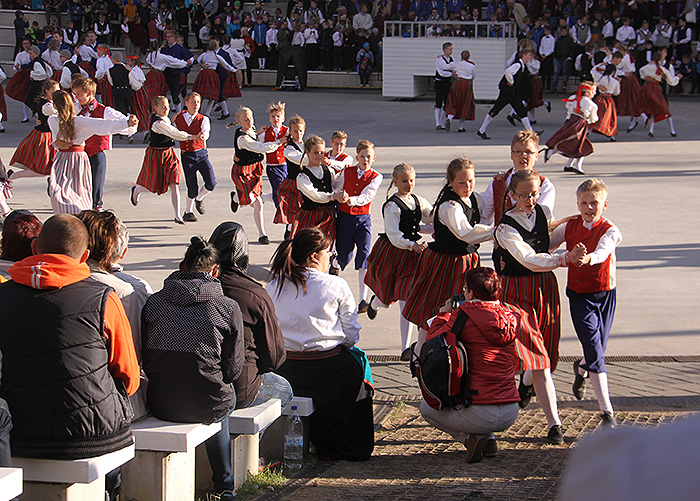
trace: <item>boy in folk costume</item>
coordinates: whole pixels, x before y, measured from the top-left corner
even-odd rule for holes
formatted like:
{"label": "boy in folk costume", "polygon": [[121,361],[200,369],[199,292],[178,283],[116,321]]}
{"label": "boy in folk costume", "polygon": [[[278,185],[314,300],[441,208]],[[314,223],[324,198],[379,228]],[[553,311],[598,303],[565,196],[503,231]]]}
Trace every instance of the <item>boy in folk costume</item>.
{"label": "boy in folk costume", "polygon": [[284,156],[284,149],[289,132],[289,128],[284,125],[285,117],[285,103],[278,102],[276,103],[271,103],[268,107],[270,126],[264,127],[258,133],[258,139],[266,143],[277,141],[283,141],[277,150],[266,155],[266,172],[272,188],[272,199],[276,209],[279,205],[277,191],[280,184],[287,176],[287,167],[286,160]]}
{"label": "boy in folk costume", "polygon": [[116,109],[126,116],[129,113],[133,96],[133,92],[129,80],[129,69],[123,64],[123,57],[121,53],[114,53],[113,60],[114,65],[107,71],[107,79],[112,88],[112,92],[114,107]]}
{"label": "boy in folk costume", "polygon": [[435,89],[435,114],[436,130],[445,130],[449,131],[450,123],[446,121],[445,108],[451,85],[452,71],[451,65],[455,62],[452,57],[453,47],[451,42],[445,42],[442,47],[444,53],[436,58]]}
{"label": "boy in folk costume", "polygon": [[331,140],[331,150],[325,152],[324,157],[324,165],[332,169],[336,174],[336,175],[343,171],[347,166],[351,165],[353,160],[351,156],[344,152],[347,144],[347,133],[339,130],[333,132]]}
{"label": "boy in folk costume", "polygon": [[592,74],[597,84],[599,93],[593,101],[598,107],[598,115],[599,119],[592,127],[593,131],[609,137],[611,141],[616,141],[616,136],[618,132],[617,119],[617,110],[613,96],[618,96],[620,93],[620,82],[615,76],[617,71],[616,67],[622,59],[622,54],[619,52],[614,52],[611,64],[602,63],[593,68]]}
{"label": "boy in folk costume", "polygon": [[86,71],[73,61],[70,51],[66,49],[60,52],[60,58],[63,66],[61,71],[60,84],[62,90],[69,90],[71,87],[72,79],[73,75],[78,74],[82,75],[84,77],[88,77],[88,73]]}

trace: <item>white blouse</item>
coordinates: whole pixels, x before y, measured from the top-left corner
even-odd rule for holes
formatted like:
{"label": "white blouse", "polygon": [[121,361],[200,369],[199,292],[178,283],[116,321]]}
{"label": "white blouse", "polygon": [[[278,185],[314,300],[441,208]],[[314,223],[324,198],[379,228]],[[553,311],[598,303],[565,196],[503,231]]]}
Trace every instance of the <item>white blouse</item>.
{"label": "white blouse", "polygon": [[[472,226],[459,203],[455,201],[449,201],[440,205],[437,215],[440,221],[459,239],[468,243],[475,244],[492,240],[493,227],[478,223]],[[483,203],[480,195],[475,193],[480,214]],[[470,199],[462,199],[466,204],[471,207],[471,203]]]}
{"label": "white blouse", "polygon": [[[331,176],[332,192],[329,193],[320,191],[315,188],[307,174],[301,172],[297,177],[297,188],[302,194],[314,202],[323,204],[332,201],[334,192],[343,187],[338,183],[339,176],[335,173],[333,169],[329,168]],[[306,168],[310,171],[312,175],[318,179],[323,179],[323,170],[321,166],[307,166]]]}
{"label": "white blouse", "polygon": [[297,142],[293,142],[300,148],[298,149],[290,145],[285,145],[283,152],[285,158],[296,164],[301,165],[302,158],[304,154],[304,146],[303,142]]}
{"label": "white blouse", "polygon": [[181,131],[172,124],[168,116],[158,117],[161,119],[155,121],[151,127],[152,131],[169,137],[174,140],[181,141],[191,140],[197,137],[196,135],[191,135],[187,132]]}
{"label": "white blouse", "polygon": [[139,91],[145,83],[146,79],[145,75],[142,69],[138,65],[131,68],[129,75],[129,81],[130,85],[135,92]]}
{"label": "white blouse", "polygon": [[290,351],[326,351],[341,345],[350,348],[359,341],[361,327],[357,320],[356,304],[349,285],[344,279],[313,269],[307,269],[306,292],[301,288],[297,289],[294,284],[285,279],[282,290],[278,292],[279,278],[273,280],[265,287],[273,301],[279,324],[284,336],[285,348]]}
{"label": "white blouse", "polygon": [[467,79],[471,80],[475,78],[476,74],[476,67],[473,63],[466,61],[460,61],[452,63],[452,70],[458,78]]}
{"label": "white blouse", "polygon": [[95,79],[99,80],[100,79],[106,76],[109,71],[114,65],[110,57],[105,55],[98,58],[96,64],[96,68]]}
{"label": "white blouse", "polygon": [[74,120],[74,125],[76,136],[72,141],[59,136],[59,120],[57,115],[53,115],[48,117],[48,124],[51,130],[54,142],[61,139],[76,145],[84,145],[86,140],[93,135],[107,135],[120,133],[129,135],[129,130],[134,128],[130,128],[126,118],[113,119],[103,118],[92,118],[81,116],[76,116]]}
{"label": "white blouse", "polygon": [[601,74],[593,71],[593,76],[597,83],[601,93],[610,94],[615,96],[620,94],[620,84],[618,80],[612,75],[600,76],[595,76]]}
{"label": "white blouse", "polygon": [[590,124],[596,123],[598,120],[597,111],[598,107],[590,98],[583,96],[580,102],[580,111],[576,112],[577,105],[576,100],[576,95],[574,94],[568,98],[572,102],[566,102],[567,114],[567,120],[574,114],[582,117]]}
{"label": "white blouse", "polygon": [[[651,62],[640,69],[640,76],[642,79],[651,78],[659,82],[663,79],[671,86],[677,86],[679,79],[675,74],[674,68],[668,69],[653,62]],[[660,73],[656,72],[659,68]]]}
{"label": "white blouse", "polygon": [[54,70],[62,70],[63,65],[60,59],[60,52],[56,51],[46,50],[41,56],[43,60],[47,62]]}
{"label": "white blouse", "polygon": [[[399,249],[410,249],[415,242],[408,240],[403,237],[403,233],[399,228],[401,214],[401,210],[397,204],[393,201],[388,201],[384,207],[383,212],[385,233],[392,244]],[[429,201],[422,197],[416,195],[421,211],[421,222],[425,224],[421,226],[421,230],[428,230],[427,225],[430,225],[432,218],[431,212],[432,206]],[[395,195],[411,210],[415,210],[415,202],[412,195],[401,196]]]}

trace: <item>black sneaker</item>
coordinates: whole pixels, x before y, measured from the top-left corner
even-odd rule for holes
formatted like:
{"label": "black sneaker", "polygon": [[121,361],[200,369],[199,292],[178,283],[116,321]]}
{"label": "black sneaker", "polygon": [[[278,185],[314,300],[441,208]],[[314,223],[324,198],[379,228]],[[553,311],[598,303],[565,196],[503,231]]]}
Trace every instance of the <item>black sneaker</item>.
{"label": "black sneaker", "polygon": [[236,213],[239,207],[239,203],[235,200],[236,191],[231,191],[230,194],[231,200],[230,204],[230,208],[233,213]]}
{"label": "black sneaker", "polygon": [[136,187],[137,186],[132,186],[131,191],[130,199],[131,203],[133,206],[137,206],[139,202],[139,200],[138,199],[134,199],[134,194]]}
{"label": "black sneaker", "polygon": [[484,457],[490,458],[497,456],[498,447],[497,442],[495,438],[487,439],[487,441],[483,453]]}
{"label": "black sneaker", "polygon": [[532,397],[535,396],[535,393],[533,385],[525,385],[523,382],[523,377],[522,374],[518,388],[518,392],[520,397],[519,408],[525,409],[529,404]]}
{"label": "black sneaker", "polygon": [[492,139],[485,133],[487,132],[482,132],[478,130],[476,133],[479,137],[485,140],[488,140]]}
{"label": "black sneaker", "polygon": [[188,212],[183,214],[183,220],[186,222],[197,222],[198,220],[194,213]]}
{"label": "black sneaker", "polygon": [[184,225],[185,224],[184,220],[175,218],[173,220],[176,224],[180,225]]}
{"label": "black sneaker", "polygon": [[368,306],[366,312],[369,319],[373,320],[376,318],[378,311],[371,306],[372,302],[372,300],[377,296],[373,295],[368,304]]}
{"label": "black sneaker", "polygon": [[601,426],[604,428],[616,428],[617,426],[617,422],[614,416],[611,411],[607,411],[602,414],[601,419],[602,419]]}
{"label": "black sneaker", "polygon": [[220,120],[225,120],[229,118],[230,116],[230,114],[223,114],[217,119]]}
{"label": "black sneaker", "polygon": [[357,307],[358,313],[365,313],[367,312],[369,307],[369,303],[367,301],[363,300],[361,300]]}
{"label": "black sneaker", "polygon": [[195,208],[199,214],[203,215],[204,213],[205,215],[205,209],[204,205],[203,200],[196,200],[195,198]]}
{"label": "black sneaker", "polygon": [[262,236],[258,238],[258,242],[263,245],[269,245],[270,243],[269,238],[265,235]]}
{"label": "black sneaker", "polygon": [[561,425],[555,425],[550,428],[547,437],[547,443],[555,445],[563,445],[564,441],[563,433]]}
{"label": "black sneaker", "polygon": [[572,391],[575,398],[579,401],[583,399],[585,395],[585,386],[586,384],[584,376],[580,375],[579,368],[580,360],[573,361],[573,369],[575,377],[572,387]]}

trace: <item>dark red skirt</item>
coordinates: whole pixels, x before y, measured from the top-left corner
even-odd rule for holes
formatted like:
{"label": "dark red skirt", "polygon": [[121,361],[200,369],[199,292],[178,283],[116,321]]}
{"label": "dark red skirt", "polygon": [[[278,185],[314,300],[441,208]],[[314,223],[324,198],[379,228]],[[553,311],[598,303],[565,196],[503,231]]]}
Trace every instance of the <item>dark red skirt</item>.
{"label": "dark red skirt", "polygon": [[617,113],[615,102],[610,94],[600,94],[593,100],[598,106],[598,115],[599,121],[592,125],[592,130],[603,135],[610,137],[616,136],[618,134]]}
{"label": "dark red skirt", "polygon": [[167,96],[169,89],[162,71],[151,69],[146,75],[146,79],[144,83],[146,90],[151,97],[160,96],[158,95]]}
{"label": "dark red skirt", "polygon": [[458,78],[452,83],[448,97],[445,111],[447,115],[453,115],[456,119],[475,120],[475,103],[473,91],[473,80]]}
{"label": "dark red skirt", "polygon": [[232,167],[231,176],[233,182],[238,196],[240,205],[244,206],[252,203],[254,199],[262,195],[262,182],[263,168],[262,161],[244,166],[240,166],[234,163]]}
{"label": "dark red skirt", "polygon": [[464,255],[439,253],[427,248],[420,256],[412,288],[406,300],[406,305],[402,313],[405,318],[423,329],[427,330],[427,320],[436,315],[440,307],[444,305],[446,300],[457,294],[462,293],[465,282],[466,272],[470,269],[479,266],[480,260],[478,253]]}
{"label": "dark red skirt", "polygon": [[97,93],[101,95],[102,104],[105,106],[112,107],[114,106],[113,93],[113,86],[109,82],[105,76],[104,78],[97,82]]}
{"label": "dark red skirt", "polygon": [[296,216],[297,225],[292,236],[293,238],[296,232],[304,228],[318,227],[325,233],[329,235],[333,242],[335,241],[336,233],[336,227],[335,214],[333,208],[329,207],[323,207],[311,210],[300,209]]}
{"label": "dark red skirt", "polygon": [[648,115],[653,116],[655,122],[660,122],[671,116],[666,98],[663,95],[660,83],[655,81],[645,81],[641,89],[642,111]]}
{"label": "dark red skirt", "polygon": [[30,133],[20,142],[10,162],[10,166],[15,166],[28,169],[38,174],[46,176],[50,174],[51,169],[56,151],[52,143],[52,132],[41,132],[33,128]]}
{"label": "dark red skirt", "polygon": [[218,101],[220,88],[220,81],[219,76],[215,71],[211,70],[202,69],[196,77],[192,90],[200,94],[203,100],[208,99]]}
{"label": "dark red skirt", "polygon": [[617,112],[619,116],[628,116],[639,117],[642,111],[640,98],[641,92],[641,86],[636,76],[630,75],[622,78],[620,84],[621,85],[617,103]]}
{"label": "dark red skirt", "polygon": [[2,85],[0,85],[0,112],[2,115],[2,121],[7,121],[7,109],[5,97],[5,93],[4,89]]}
{"label": "dark red skirt", "polygon": [[146,150],[141,170],[137,179],[136,184],[141,186],[158,195],[162,195],[168,191],[170,184],[180,184],[180,162],[173,148],[154,148],[150,146]]}
{"label": "dark red skirt", "polygon": [[387,305],[399,300],[406,300],[410,294],[419,260],[420,255],[410,249],[399,249],[392,244],[386,235],[381,235],[372,248],[367,263],[367,273],[365,277],[365,283],[374,293],[381,302]]}
{"label": "dark red skirt", "polygon": [[230,72],[225,82],[223,90],[223,94],[224,98],[234,98],[242,96],[239,84],[235,73]]}
{"label": "dark red skirt", "polygon": [[30,77],[30,70],[20,70],[8,81],[6,90],[7,96],[15,100],[22,102],[26,101],[31,86]]}
{"label": "dark red skirt", "polygon": [[84,61],[80,63],[79,62],[79,66],[87,72],[89,77],[94,80],[96,71],[95,69],[90,62]]}
{"label": "dark red skirt", "polygon": [[52,79],[60,84],[62,74],[62,70],[54,70],[53,72]]}
{"label": "dark red skirt", "polygon": [[144,86],[139,90],[134,92],[131,102],[131,112],[139,119],[138,131],[148,130],[151,113],[151,97]]}
{"label": "dark red skirt", "polygon": [[553,272],[545,272],[519,276],[502,276],[502,302],[516,306],[527,313],[528,323],[531,328],[521,331],[516,341],[516,370],[539,370],[551,367],[552,372],[556,369],[560,337],[560,302],[557,281]]}
{"label": "dark red skirt", "polygon": [[547,147],[564,156],[570,158],[579,158],[587,156],[593,153],[594,149],[592,144],[588,138],[588,131],[589,125],[584,118],[577,115],[572,115],[559,130],[545,142]]}
{"label": "dark red skirt", "polygon": [[301,207],[302,197],[296,185],[296,180],[287,178],[280,183],[277,189],[278,207],[273,222],[277,224],[291,224],[295,219],[297,214]]}
{"label": "dark red skirt", "polygon": [[541,77],[538,75],[531,75],[531,82],[532,98],[528,103],[526,107],[526,111],[530,111],[534,109],[544,105],[543,84]]}

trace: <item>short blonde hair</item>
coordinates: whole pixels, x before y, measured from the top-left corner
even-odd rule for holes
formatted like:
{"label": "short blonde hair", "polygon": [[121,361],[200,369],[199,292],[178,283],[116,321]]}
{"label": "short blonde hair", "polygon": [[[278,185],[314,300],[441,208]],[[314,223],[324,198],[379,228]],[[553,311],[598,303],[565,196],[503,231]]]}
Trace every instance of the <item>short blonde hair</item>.
{"label": "short blonde hair", "polygon": [[235,116],[237,121],[238,121],[239,117],[240,117],[246,113],[250,113],[252,115],[253,113],[251,109],[247,107],[240,107],[236,112]]}
{"label": "short blonde hair", "polygon": [[94,96],[96,92],[97,88],[97,84],[91,79],[78,74],[72,78],[71,85],[71,89],[80,89],[93,95]]}
{"label": "short blonde hair", "polygon": [[524,143],[532,141],[535,144],[536,148],[539,148],[539,138],[538,134],[531,130],[519,130],[513,137],[511,143],[511,147],[518,143]]}
{"label": "short blonde hair", "polygon": [[155,111],[155,108],[157,104],[168,101],[166,96],[159,95],[152,97],[151,104],[151,111]]}
{"label": "short blonde hair", "polygon": [[375,146],[371,141],[367,140],[360,140],[357,145],[356,148],[356,153],[359,153],[358,154],[362,151],[370,148],[375,151]]}
{"label": "short blonde hair", "polygon": [[608,189],[605,183],[601,179],[595,178],[590,178],[585,181],[580,185],[578,187],[576,191],[577,196],[583,195],[587,193],[601,194],[603,200],[607,200]]}
{"label": "short blonde hair", "polygon": [[301,125],[305,127],[306,125],[305,121],[302,117],[298,115],[293,115],[295,116],[291,117],[288,123],[290,128],[294,125]]}
{"label": "short blonde hair", "polygon": [[285,112],[286,104],[280,101],[276,102],[278,103],[270,103],[268,106],[268,113],[271,113],[276,111],[279,112]]}
{"label": "short blonde hair", "polygon": [[331,138],[331,141],[335,139],[336,138],[345,139],[346,141],[348,137],[347,133],[341,130],[337,130],[339,131],[334,131]]}
{"label": "short blonde hair", "polygon": [[197,97],[199,97],[201,101],[201,96],[199,93],[192,91],[185,96],[184,101],[187,102],[191,99]]}

